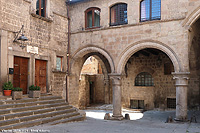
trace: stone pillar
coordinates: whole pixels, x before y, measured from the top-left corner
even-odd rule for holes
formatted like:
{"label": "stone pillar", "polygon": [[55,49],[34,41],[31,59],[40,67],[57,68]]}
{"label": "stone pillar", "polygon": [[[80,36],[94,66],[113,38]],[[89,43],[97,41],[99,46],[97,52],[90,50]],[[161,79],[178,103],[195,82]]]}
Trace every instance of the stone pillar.
{"label": "stone pillar", "polygon": [[187,119],[187,92],[188,86],[189,74],[191,73],[187,72],[179,72],[177,73],[172,73],[174,77],[173,78],[176,82],[175,81],[176,91],[176,116],[175,120],[180,121],[186,121]]}
{"label": "stone pillar", "polygon": [[121,75],[119,74],[111,74],[110,77],[112,79],[113,95],[113,115],[111,119],[117,120],[121,120],[123,119],[121,105]]}
{"label": "stone pillar", "polygon": [[104,90],[105,95],[104,93],[105,98],[103,99],[105,99],[105,103],[108,104],[110,103],[110,91],[109,84],[109,80],[110,79],[106,78],[104,80],[104,86],[105,92]]}
{"label": "stone pillar", "polygon": [[8,81],[8,36],[7,38],[8,34],[7,31],[1,30],[0,31],[0,92],[2,92],[2,85],[6,82]]}

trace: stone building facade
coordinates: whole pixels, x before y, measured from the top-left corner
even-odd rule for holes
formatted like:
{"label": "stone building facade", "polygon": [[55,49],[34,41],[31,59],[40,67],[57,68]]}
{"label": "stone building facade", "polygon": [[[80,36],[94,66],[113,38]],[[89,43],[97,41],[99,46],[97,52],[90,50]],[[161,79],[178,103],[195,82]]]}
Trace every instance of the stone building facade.
{"label": "stone building facade", "polygon": [[[176,119],[184,121],[187,117],[187,109],[199,106],[200,102],[199,75],[198,51],[199,45],[199,33],[200,1],[196,0],[183,0],[179,1],[169,0],[156,0],[153,3],[145,5],[145,0],[94,0],[90,0],[77,3],[71,3],[69,12],[70,16],[71,29],[70,52],[70,73],[68,76],[68,102],[79,107],[81,100],[75,100],[80,96],[79,87],[79,78],[83,64],[88,57],[93,56],[98,57],[100,62],[107,86],[109,88],[112,86],[113,94],[113,117],[117,119],[121,119],[121,106],[130,107],[133,102],[141,102],[146,109],[161,108],[168,108],[168,100],[175,104],[176,108]],[[150,85],[137,85],[136,82],[143,73],[148,73],[150,80],[154,82]],[[153,13],[150,15],[151,19],[145,18],[148,14],[142,10],[147,10],[144,5],[155,9],[157,19],[152,17]],[[122,18],[124,22],[118,21],[119,18]],[[109,89],[104,88],[107,93]],[[109,84],[111,80],[113,84]]]}
{"label": "stone building facade", "polygon": [[[171,104],[176,106],[176,119],[181,120],[187,119],[187,109],[196,107],[200,105],[199,72],[200,68],[199,59],[199,46],[200,0],[183,0],[179,1],[169,0],[151,0],[149,4],[147,0],[84,0],[77,3],[69,2],[69,12],[67,12],[67,7],[64,0],[0,0],[0,69],[0,92],[2,89],[2,84],[8,81],[12,81],[14,85],[24,88],[24,94],[28,93],[28,86],[35,84],[42,87],[42,93],[51,93],[54,95],[60,95],[66,98],[69,103],[77,107],[85,107],[90,103],[89,90],[91,81],[98,87],[98,97],[98,102],[107,103],[113,103],[113,119],[122,119],[121,110],[121,106],[128,107],[148,109],[159,108],[168,108]],[[97,76],[83,76],[84,81],[80,81],[80,77],[83,64],[89,56],[94,56],[98,60],[102,70],[102,74]],[[15,40],[16,34],[24,24],[23,33],[30,40],[26,41]],[[14,69],[14,74],[8,71]],[[40,3],[41,1],[45,2],[44,4]],[[151,9],[149,14],[148,9]]]}
{"label": "stone building facade", "polygon": [[[31,85],[37,85],[41,87],[42,93],[52,93],[53,95],[57,95],[65,97],[65,93],[64,93],[66,86],[66,76],[67,62],[66,57],[68,41],[68,29],[67,8],[64,0],[21,0],[0,0],[0,55],[1,53],[0,60],[0,92],[2,92],[2,84],[9,80],[13,83],[15,87],[22,87],[24,90],[24,94],[28,94],[28,87]],[[24,26],[23,31],[25,36],[28,38],[28,41],[22,41],[16,39],[21,36],[21,31],[18,37],[14,40],[20,30],[23,24]],[[14,73],[9,73],[9,68],[14,69]],[[39,2],[46,2],[44,4]]]}

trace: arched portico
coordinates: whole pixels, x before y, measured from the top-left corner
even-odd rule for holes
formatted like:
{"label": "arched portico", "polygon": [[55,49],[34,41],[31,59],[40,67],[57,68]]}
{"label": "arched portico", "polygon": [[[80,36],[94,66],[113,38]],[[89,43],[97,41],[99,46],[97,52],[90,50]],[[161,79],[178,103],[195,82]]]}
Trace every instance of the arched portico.
{"label": "arched portico", "polygon": [[[101,64],[103,71],[102,69],[104,76],[105,79],[104,79],[106,83],[104,83],[105,87],[105,92],[107,92],[109,83],[106,82],[109,82],[108,75],[108,73],[115,71],[114,64],[114,63],[110,55],[106,51],[101,48],[96,47],[92,46],[87,46],[89,47],[85,47],[78,50],[73,55],[71,59],[70,68],[70,72],[68,80],[68,95],[70,95],[69,100],[68,98],[69,103],[79,107],[80,100],[79,89],[79,79],[81,72],[82,67],[84,63],[88,57],[93,56],[100,61],[99,63]],[[106,103],[109,102],[109,94],[106,94],[105,97],[105,101]]]}
{"label": "arched portico", "polygon": [[180,60],[176,54],[170,47],[165,44],[161,42],[150,40],[143,40],[145,41],[140,41],[135,43],[129,47],[124,51],[120,57],[121,57],[117,66],[117,73],[123,73],[124,68],[126,63],[131,56],[138,51],[146,48],[154,48],[160,50],[166,54],[167,54],[169,58],[170,58],[173,64],[175,72],[179,72],[183,70],[183,67]]}
{"label": "arched portico", "polygon": [[182,26],[188,28],[189,29],[200,17],[200,6],[199,6],[191,12],[184,20],[182,23]]}
{"label": "arched portico", "polygon": [[151,48],[160,50],[161,51],[167,55],[170,59],[174,67],[174,71],[173,75],[176,82],[175,87],[176,85],[176,119],[179,120],[185,120],[187,117],[187,93],[188,77],[189,73],[187,72],[183,72],[184,69],[180,60],[177,55],[170,47],[165,44],[161,42],[150,40],[145,40],[143,41],[137,42],[132,45],[131,46],[126,48],[126,49],[121,55],[118,63],[116,67],[116,74],[113,74],[113,78],[115,85],[114,83],[113,89],[114,93],[113,94],[113,104],[114,108],[113,112],[113,116],[119,119],[121,115],[121,100],[117,100],[121,98],[121,87],[120,89],[121,81],[121,76],[124,72],[124,69],[127,62],[132,55],[139,51],[143,49]]}

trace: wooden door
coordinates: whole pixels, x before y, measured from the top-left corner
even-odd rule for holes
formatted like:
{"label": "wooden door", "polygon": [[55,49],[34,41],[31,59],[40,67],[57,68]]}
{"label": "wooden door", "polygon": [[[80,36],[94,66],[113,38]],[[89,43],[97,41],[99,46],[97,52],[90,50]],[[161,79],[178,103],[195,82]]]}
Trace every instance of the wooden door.
{"label": "wooden door", "polygon": [[47,61],[41,60],[35,60],[35,85],[39,86],[41,89],[41,93],[45,93],[47,92],[46,89],[47,91],[46,84],[47,79],[46,81],[47,78],[46,75],[47,75],[46,73]]}
{"label": "wooden door", "polygon": [[30,59],[26,58],[18,57],[14,57],[14,69],[13,82],[13,86],[15,87],[19,87],[23,89],[23,94],[27,94],[28,80],[28,60]]}

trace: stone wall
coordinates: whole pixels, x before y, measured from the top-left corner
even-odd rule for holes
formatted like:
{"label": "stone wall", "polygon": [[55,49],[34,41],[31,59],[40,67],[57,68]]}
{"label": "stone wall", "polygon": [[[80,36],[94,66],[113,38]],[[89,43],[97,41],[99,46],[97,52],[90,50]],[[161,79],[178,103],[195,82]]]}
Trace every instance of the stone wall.
{"label": "stone wall", "polygon": [[[110,7],[116,3],[120,2],[116,0],[105,1],[107,0],[89,0],[91,1],[77,3],[70,6],[70,10],[71,22],[73,24],[71,28],[72,32],[71,37],[71,46],[72,60],[76,60],[73,57],[80,51],[83,49],[87,52],[82,52],[80,56],[90,55],[97,53],[103,54],[104,57],[106,52],[111,59],[110,66],[114,65],[112,73],[123,73],[126,62],[133,54],[139,50],[146,48],[153,48],[158,49],[164,52],[171,60],[175,68],[174,71],[177,72],[189,72],[189,66],[188,53],[189,49],[188,28],[187,26],[183,26],[183,23],[198,6],[199,0],[190,0],[192,1],[184,0],[179,1],[169,0],[161,1],[161,20],[150,21],[144,22],[140,22],[140,0],[121,0],[122,3],[127,3],[128,20],[128,24],[115,26],[110,26]],[[158,85],[153,88],[149,88],[150,92],[155,93],[150,95],[154,95],[154,98],[148,100],[149,108],[159,107],[163,104],[166,105],[166,97],[176,97],[174,83],[171,76],[163,76],[163,68],[161,67],[159,68],[151,68],[159,75],[154,75],[155,79],[155,85]],[[87,30],[85,28],[85,13],[84,11],[91,7],[97,7],[101,9],[100,16],[100,28],[98,28]],[[130,106],[130,99],[135,97],[138,94],[130,93],[134,88],[134,84],[131,84],[135,77],[138,72],[134,70],[129,70],[132,74],[132,78],[128,77],[122,80],[123,89],[124,95],[122,99],[123,103],[126,107]],[[144,87],[142,97],[146,94],[148,89]],[[132,52],[129,50],[134,47],[138,49]],[[136,91],[140,88],[135,87]],[[98,49],[100,50],[95,51],[94,48]],[[87,49],[91,50],[92,52],[87,51]],[[74,68],[73,63],[70,65]],[[195,84],[193,80],[191,84]],[[144,65],[143,63],[138,66]],[[161,97],[160,101],[157,100]],[[73,69],[74,73],[76,69]],[[105,66],[108,68],[108,65]],[[102,50],[103,52],[99,52]]]}
{"label": "stone wall", "polygon": [[[138,100],[144,100],[145,109],[161,108],[164,105],[165,108],[167,108],[167,98],[176,98],[176,89],[174,83],[173,77],[171,74],[167,75],[164,74],[164,65],[165,63],[169,63],[173,66],[170,60],[165,54],[161,53],[158,55],[154,55],[152,54],[148,57],[140,54],[139,57],[133,56],[130,59],[127,64],[127,75],[123,77],[122,84],[122,105],[125,107],[130,107],[130,101],[131,99]],[[142,72],[147,72],[152,75],[154,84],[155,85],[147,87],[143,86],[135,86],[135,79],[137,75]],[[162,62],[162,63],[158,62],[158,56],[159,56]]]}
{"label": "stone wall", "polygon": [[[100,104],[105,103],[105,90],[104,79],[104,75],[100,74],[92,75],[82,74],[79,82],[79,104],[80,102],[79,108],[84,108],[91,105],[92,104]],[[91,103],[90,98],[90,84],[93,83],[93,103]]]}
{"label": "stone wall", "polygon": [[[9,68],[13,68],[13,64],[14,64],[13,60],[14,56],[25,57],[29,59],[29,65],[28,86],[29,86],[35,83],[35,59],[46,60],[47,62],[47,87],[49,92],[57,95],[66,96],[63,92],[66,87],[65,83],[66,69],[66,62],[67,40],[68,26],[67,13],[67,9],[65,4],[65,0],[47,0],[47,12],[46,17],[42,17],[36,14],[36,0],[0,0],[0,30],[7,32],[6,37],[2,39],[7,41],[0,45],[7,45],[7,48],[1,49],[1,53],[3,51],[8,52],[7,57],[4,57],[3,61],[7,62],[6,67]],[[26,42],[13,42],[17,32],[19,31],[23,24],[24,26],[24,34],[29,40]],[[63,67],[62,72],[58,72],[54,73],[53,72],[56,68],[56,56],[63,56],[63,63],[62,61]],[[22,43],[26,45],[30,45],[38,48],[38,54],[27,53],[27,46],[23,50],[20,46]],[[0,77],[5,79],[2,81],[7,81],[8,79],[8,71],[5,72],[7,73]],[[12,75],[9,75],[10,76],[9,80],[12,81]]]}
{"label": "stone wall", "polygon": [[[188,57],[188,39],[187,35],[188,33],[187,29],[180,24],[186,16],[187,8],[179,5],[186,5],[189,3],[186,1],[176,2],[172,0],[162,1],[161,10],[161,20],[154,21],[140,22],[139,19],[139,1],[137,0],[131,1],[133,0],[120,1],[128,4],[128,25],[113,26],[109,26],[109,7],[118,2],[117,0],[112,0],[108,2],[104,0],[103,1],[97,0],[88,2],[84,2],[77,4],[71,6],[70,15],[71,13],[71,22],[73,23],[72,30],[71,42],[72,46],[71,49],[72,55],[76,52],[82,48],[91,46],[99,47],[103,49],[108,52],[113,59],[117,67],[119,59],[128,48],[144,41],[148,42],[152,41],[156,43],[160,43],[169,46],[174,52],[175,50],[179,59],[179,63],[182,64],[184,71],[188,71],[188,60],[186,60]],[[92,30],[85,30],[85,18],[84,11],[90,7],[97,7],[101,9],[101,15],[100,28]],[[180,50],[180,43],[182,48]],[[186,54],[182,54],[183,51]],[[80,10],[75,10],[78,8]]]}

